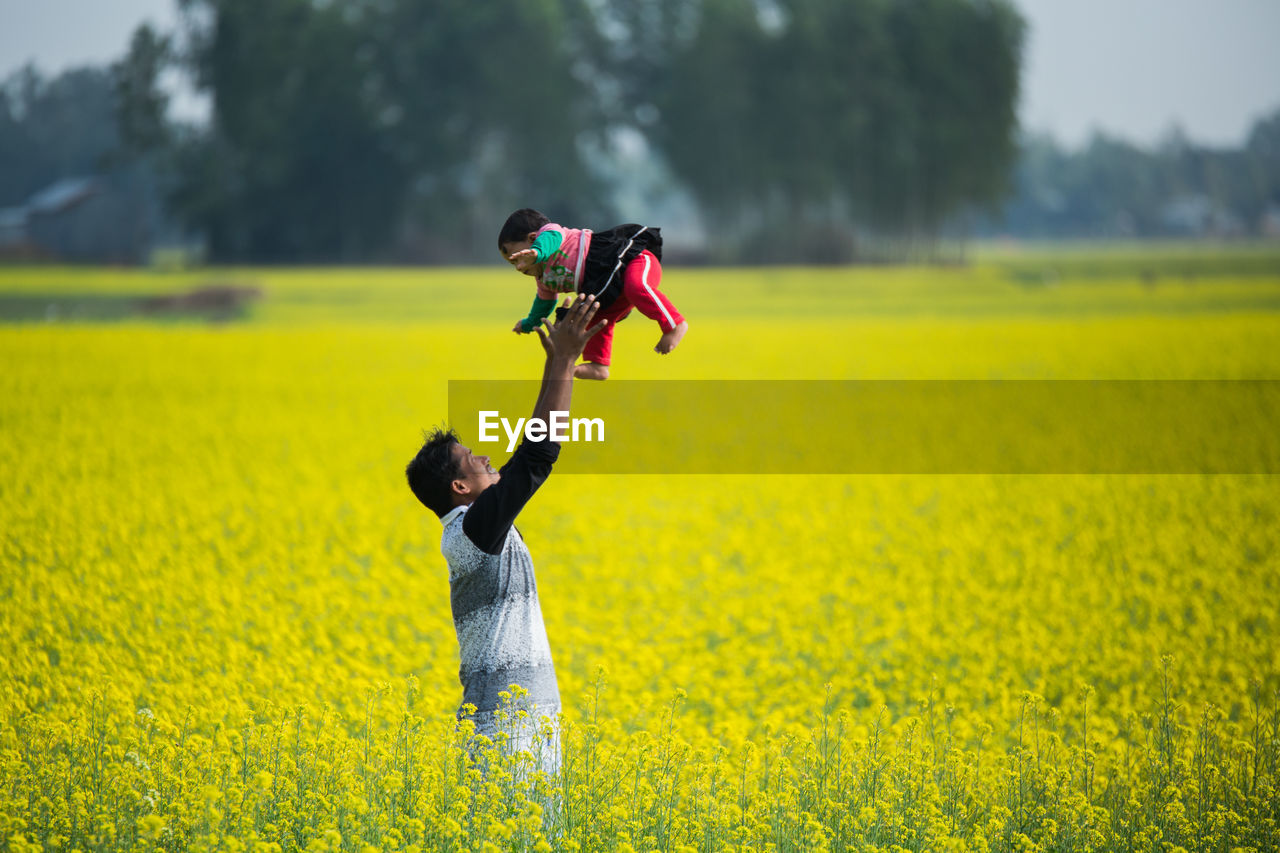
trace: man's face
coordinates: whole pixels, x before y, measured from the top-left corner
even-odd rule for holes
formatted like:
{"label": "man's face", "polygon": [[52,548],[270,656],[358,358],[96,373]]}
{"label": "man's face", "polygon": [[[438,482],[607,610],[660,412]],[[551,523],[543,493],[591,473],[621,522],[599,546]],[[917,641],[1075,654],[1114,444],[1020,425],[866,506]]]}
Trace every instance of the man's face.
{"label": "man's face", "polygon": [[492,467],[488,456],[476,456],[467,447],[454,443],[452,452],[459,469],[452,486],[455,495],[463,497],[465,503],[469,504],[483,491],[500,480],[500,474]]}

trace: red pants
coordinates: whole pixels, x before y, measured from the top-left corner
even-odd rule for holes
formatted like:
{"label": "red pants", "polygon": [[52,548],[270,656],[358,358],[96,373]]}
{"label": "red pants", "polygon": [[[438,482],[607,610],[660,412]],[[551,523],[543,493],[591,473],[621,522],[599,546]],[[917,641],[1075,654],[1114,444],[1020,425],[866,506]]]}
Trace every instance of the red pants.
{"label": "red pants", "polygon": [[610,306],[597,312],[593,321],[608,320],[609,324],[590,339],[583,350],[583,360],[603,365],[610,365],[614,325],[624,319],[634,307],[647,317],[657,322],[664,333],[669,331],[682,322],[683,318],[664,294],[658,289],[661,276],[660,262],[651,252],[645,250],[623,270],[623,290]]}

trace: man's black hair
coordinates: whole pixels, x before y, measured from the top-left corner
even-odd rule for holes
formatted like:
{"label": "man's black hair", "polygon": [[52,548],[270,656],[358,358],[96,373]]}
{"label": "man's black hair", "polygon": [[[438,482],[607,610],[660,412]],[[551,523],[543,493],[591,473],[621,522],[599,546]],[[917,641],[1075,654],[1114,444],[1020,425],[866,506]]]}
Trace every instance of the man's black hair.
{"label": "man's black hair", "polygon": [[525,208],[514,211],[508,218],[501,229],[498,239],[498,245],[499,249],[508,244],[517,243],[527,239],[529,233],[538,231],[542,226],[550,222],[547,216],[536,210],[529,208]]}
{"label": "man's black hair", "polygon": [[443,516],[453,508],[451,485],[460,473],[460,467],[453,454],[453,447],[459,443],[459,437],[454,430],[437,427],[426,436],[425,443],[406,468],[406,475],[410,489],[422,504],[439,516]]}

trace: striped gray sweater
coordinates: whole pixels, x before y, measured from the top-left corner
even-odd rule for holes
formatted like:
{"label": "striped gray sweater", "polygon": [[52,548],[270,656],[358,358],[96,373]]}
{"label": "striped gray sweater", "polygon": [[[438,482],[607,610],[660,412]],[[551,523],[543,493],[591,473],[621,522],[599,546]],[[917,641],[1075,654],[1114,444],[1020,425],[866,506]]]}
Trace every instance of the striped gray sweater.
{"label": "striped gray sweater", "polygon": [[463,688],[463,704],[475,705],[477,730],[489,729],[502,692],[516,683],[530,693],[524,703],[539,716],[557,714],[561,708],[558,686],[538,597],[533,563],[525,542],[513,523],[517,514],[548,474],[560,447],[552,443],[524,443],[501,470],[502,478],[483,492],[470,506],[457,507],[441,519],[444,528],[440,547],[449,567],[452,612],[460,651],[460,678]]}

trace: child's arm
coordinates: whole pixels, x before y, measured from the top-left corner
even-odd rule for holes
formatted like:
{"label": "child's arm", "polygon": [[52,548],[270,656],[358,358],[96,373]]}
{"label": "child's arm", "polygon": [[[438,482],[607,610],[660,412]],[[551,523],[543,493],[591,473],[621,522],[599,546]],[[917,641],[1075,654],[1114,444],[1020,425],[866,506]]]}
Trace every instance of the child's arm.
{"label": "child's arm", "polygon": [[556,301],[555,297],[545,299],[538,295],[534,300],[529,315],[525,318],[518,321],[513,331],[520,333],[529,333],[536,329],[555,307]]}
{"label": "child's arm", "polygon": [[559,249],[563,241],[562,233],[558,230],[552,229],[544,231],[536,237],[531,246],[536,254],[536,262],[542,262],[546,260]]}
{"label": "child's arm", "polygon": [[563,241],[563,235],[557,230],[547,230],[537,236],[530,247],[519,252],[513,253],[510,257],[515,263],[516,269],[521,272],[525,272],[534,265],[543,262],[552,256],[559,248]]}

